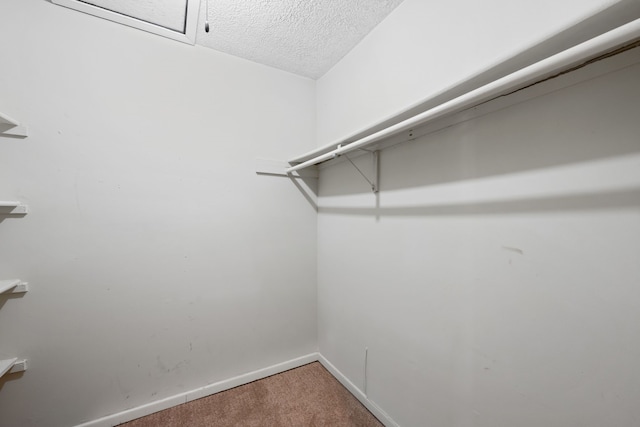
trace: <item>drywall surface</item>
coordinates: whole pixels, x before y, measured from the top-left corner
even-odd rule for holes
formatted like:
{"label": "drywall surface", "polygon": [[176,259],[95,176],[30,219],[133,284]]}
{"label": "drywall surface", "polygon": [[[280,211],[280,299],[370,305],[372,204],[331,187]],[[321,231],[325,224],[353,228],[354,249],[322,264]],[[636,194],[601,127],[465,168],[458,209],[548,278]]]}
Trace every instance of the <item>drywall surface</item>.
{"label": "drywall surface", "polygon": [[[576,0],[527,2],[506,0],[475,1],[471,0],[441,1],[405,0],[334,67],[318,80],[317,111],[318,118],[317,137],[319,145],[329,144],[351,136],[414,105],[439,94],[471,78],[485,73],[490,80],[525,65],[537,57],[541,58],[592,33],[596,35],[611,22],[633,19],[632,12],[640,13],[640,4],[635,0]],[[607,8],[621,4],[605,18],[573,30],[575,24]],[[529,51],[523,58],[517,55],[538,44],[544,44],[535,51]],[[486,80],[479,79],[466,85],[469,89]],[[561,37],[542,42],[568,29],[572,29]]]}
{"label": "drywall surface", "polygon": [[[377,198],[351,164],[342,161],[321,169],[318,230],[319,312],[319,345],[321,353],[401,426],[538,427],[588,427],[637,425],[640,418],[640,372],[637,368],[640,352],[640,131],[637,106],[640,95],[640,53],[635,48],[636,65],[592,79],[382,151],[380,155],[381,190]],[[367,155],[355,159],[361,170],[369,172]]]}
{"label": "drywall surface", "polygon": [[32,290],[22,298],[0,298],[0,354],[28,358],[28,372],[3,378],[0,383],[0,426],[71,426],[305,355],[316,350],[316,212],[288,179],[255,175],[255,157],[279,159],[314,146],[314,81],[203,48],[181,44],[38,0],[3,0],[0,4],[0,110],[27,125],[31,136],[25,139],[0,138],[0,199],[25,201],[32,211],[23,218],[4,218],[0,224],[0,276],[28,280]]}

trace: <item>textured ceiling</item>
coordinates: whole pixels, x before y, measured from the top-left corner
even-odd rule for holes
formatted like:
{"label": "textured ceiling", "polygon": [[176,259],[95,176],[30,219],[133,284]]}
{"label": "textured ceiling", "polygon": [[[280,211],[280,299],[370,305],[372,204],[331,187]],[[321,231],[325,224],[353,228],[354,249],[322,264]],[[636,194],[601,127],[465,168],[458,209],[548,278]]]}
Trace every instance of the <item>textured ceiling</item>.
{"label": "textured ceiling", "polygon": [[200,19],[196,43],[220,51],[297,74],[315,79],[319,78],[344,56],[396,7],[403,0],[208,0],[209,33],[204,32],[204,23],[207,11],[207,0],[201,0]]}

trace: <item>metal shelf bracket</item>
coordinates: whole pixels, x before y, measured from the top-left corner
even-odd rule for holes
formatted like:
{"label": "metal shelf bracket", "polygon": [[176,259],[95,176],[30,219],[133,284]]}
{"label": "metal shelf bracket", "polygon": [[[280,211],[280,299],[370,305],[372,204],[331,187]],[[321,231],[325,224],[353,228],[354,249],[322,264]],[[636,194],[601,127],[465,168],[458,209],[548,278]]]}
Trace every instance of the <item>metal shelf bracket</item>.
{"label": "metal shelf bracket", "polygon": [[373,178],[369,179],[355,163],[345,154],[343,155],[367,182],[371,187],[373,193],[378,193],[379,189],[379,150],[370,151],[372,150],[360,149],[363,151],[369,152],[372,156],[372,160]]}

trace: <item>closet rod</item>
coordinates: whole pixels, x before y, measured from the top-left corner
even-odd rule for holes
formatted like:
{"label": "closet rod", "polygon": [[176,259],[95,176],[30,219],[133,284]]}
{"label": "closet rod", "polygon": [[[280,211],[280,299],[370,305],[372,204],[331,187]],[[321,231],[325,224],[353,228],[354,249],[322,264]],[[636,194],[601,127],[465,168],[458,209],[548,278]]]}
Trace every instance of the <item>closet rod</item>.
{"label": "closet rod", "polygon": [[460,112],[550,77],[603,54],[621,47],[640,38],[640,18],[629,23],[568,49],[524,68],[437,106],[377,132],[346,145],[338,144],[336,149],[290,167],[284,171],[288,174],[306,168],[358,149],[374,144],[401,132],[408,131],[418,126],[443,117]]}

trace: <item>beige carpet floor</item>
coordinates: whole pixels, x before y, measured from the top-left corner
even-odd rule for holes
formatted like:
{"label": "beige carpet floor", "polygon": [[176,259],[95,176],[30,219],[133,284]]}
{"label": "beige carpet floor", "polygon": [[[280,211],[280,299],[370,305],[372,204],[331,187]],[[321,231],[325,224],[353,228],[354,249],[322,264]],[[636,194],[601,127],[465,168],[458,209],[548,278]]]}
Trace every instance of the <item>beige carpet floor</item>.
{"label": "beige carpet floor", "polygon": [[324,426],[347,427],[379,427],[384,426],[317,361],[304,366],[207,397],[171,408],[121,425],[127,427],[223,427],[234,426],[249,427],[276,426],[315,427]]}

